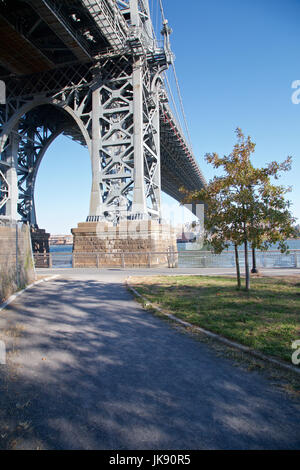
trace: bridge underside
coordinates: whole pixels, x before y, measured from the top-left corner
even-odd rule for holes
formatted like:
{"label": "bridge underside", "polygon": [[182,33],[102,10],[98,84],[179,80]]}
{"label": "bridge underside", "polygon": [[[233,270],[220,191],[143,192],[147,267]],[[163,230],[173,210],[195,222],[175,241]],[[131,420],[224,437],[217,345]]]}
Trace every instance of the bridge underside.
{"label": "bridge underside", "polygon": [[93,59],[95,55],[107,50],[110,44],[105,35],[96,25],[88,10],[80,0],[48,0],[2,0],[0,4],[0,75],[7,78],[12,74],[18,76],[52,70],[60,66],[65,66],[70,64],[87,62]]}
{"label": "bridge underside", "polygon": [[[168,104],[162,75],[170,62],[165,39],[165,48],[159,48],[153,35],[148,0],[2,0],[0,4],[0,78],[6,83],[6,104],[0,107],[0,151],[0,219],[11,221],[21,218],[25,222],[37,227],[34,199],[34,189],[38,169],[45,152],[58,135],[63,134],[89,148],[92,170],[92,188],[86,230],[75,235],[78,239],[96,223],[120,224],[126,221],[159,221],[161,216],[161,189],[180,202],[180,186],[193,190],[201,188],[206,182]],[[117,238],[113,249],[118,250],[121,242]],[[154,240],[158,233],[154,230]]]}
{"label": "bridge underside", "polygon": [[[186,146],[177,133],[175,127],[171,126],[169,121],[165,116],[170,117],[166,109],[161,108],[160,125],[161,179],[161,190],[179,202],[182,200],[182,194],[178,189],[183,186],[187,189],[194,190],[202,186],[204,179],[196,163],[192,156],[186,157],[189,154]],[[65,135],[86,148],[87,146],[84,136],[76,123],[68,113],[61,108],[49,104],[45,104],[31,110],[20,120],[20,131],[24,137],[23,141],[20,145],[19,156],[19,176],[21,176],[22,166],[28,169],[26,161],[27,156],[24,152],[24,147],[28,148],[24,141],[30,132],[38,141],[32,148],[38,146],[39,153],[41,153],[41,133],[46,133],[48,137],[44,145],[48,144],[49,137],[55,137],[51,139],[51,144],[58,135]],[[34,163],[36,172],[40,163],[40,157],[37,156]],[[26,212],[21,213],[19,209],[19,214],[26,220],[27,216]],[[21,190],[21,179],[19,179],[19,187]]]}

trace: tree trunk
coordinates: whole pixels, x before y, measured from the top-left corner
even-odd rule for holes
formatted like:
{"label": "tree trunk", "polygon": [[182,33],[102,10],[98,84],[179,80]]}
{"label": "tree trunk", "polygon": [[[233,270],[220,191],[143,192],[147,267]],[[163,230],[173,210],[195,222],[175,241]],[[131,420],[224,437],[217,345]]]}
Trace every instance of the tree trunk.
{"label": "tree trunk", "polygon": [[241,287],[240,267],[239,263],[239,259],[238,248],[236,244],[234,245],[235,253],[235,259],[236,267],[237,281],[238,289],[242,288]]}
{"label": "tree trunk", "polygon": [[245,275],[246,281],[245,285],[246,291],[249,291],[250,289],[250,273],[249,269],[248,252],[248,244],[247,239],[244,243],[245,257]]}

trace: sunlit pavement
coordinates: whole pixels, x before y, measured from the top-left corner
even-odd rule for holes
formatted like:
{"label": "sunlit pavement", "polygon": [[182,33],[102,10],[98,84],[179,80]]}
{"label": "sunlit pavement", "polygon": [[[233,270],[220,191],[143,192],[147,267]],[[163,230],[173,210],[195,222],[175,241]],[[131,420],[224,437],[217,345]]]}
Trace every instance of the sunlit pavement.
{"label": "sunlit pavement", "polygon": [[[172,274],[215,274],[216,270],[125,270],[39,270],[38,274],[61,274],[57,279],[36,285],[17,298],[0,316],[0,328],[5,328],[7,323],[20,326],[23,332],[17,341],[18,354],[12,356],[12,367],[18,373],[9,386],[9,406],[1,402],[1,421],[12,423],[11,409],[17,410],[19,421],[29,425],[18,431],[12,448],[25,449],[290,449],[300,449],[300,404],[277,388],[260,373],[248,371],[219,356],[207,344],[199,342],[141,308],[126,289],[122,281],[129,275],[161,273]],[[234,271],[223,269],[222,274]]]}
{"label": "sunlit pavement", "polygon": [[[124,280],[130,276],[142,276],[165,275],[230,275],[235,276],[236,274],[235,269],[231,268],[130,268],[109,268],[105,269],[89,268],[54,268],[50,269],[37,269],[37,275],[49,275],[58,274],[62,276],[73,276],[85,278],[88,275],[96,276],[97,279],[110,280],[116,280],[120,281]],[[259,269],[259,274],[267,276],[300,276],[300,268],[271,268],[267,269]],[[241,270],[241,275],[244,275],[242,268]]]}

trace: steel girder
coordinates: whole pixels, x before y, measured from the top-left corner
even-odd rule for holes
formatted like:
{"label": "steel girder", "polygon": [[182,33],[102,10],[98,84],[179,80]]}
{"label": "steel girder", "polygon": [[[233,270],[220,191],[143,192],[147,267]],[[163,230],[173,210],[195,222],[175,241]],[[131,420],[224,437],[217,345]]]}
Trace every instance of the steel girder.
{"label": "steel girder", "polygon": [[[148,0],[106,0],[106,6],[112,9],[114,18],[119,19],[115,34],[126,31],[125,24],[129,31],[124,50],[111,50],[94,57],[90,62],[81,63],[20,77],[11,76],[7,83],[7,104],[0,107],[0,216],[14,220],[21,216],[22,220],[34,225],[37,224],[34,205],[34,189],[37,172],[44,154],[57,135],[64,133],[89,148],[92,166],[92,187],[88,221],[107,219],[116,222],[124,217],[135,218],[160,218],[161,178],[163,190],[180,201],[179,187],[184,186],[188,189],[196,189],[204,185],[205,181],[174,117],[166,102],[161,75],[167,64],[165,50],[155,50],[155,43],[152,36]],[[56,0],[30,0],[29,4],[40,4],[56,7]],[[50,25],[51,19],[41,5],[40,13]],[[81,42],[76,45],[79,54],[85,54]],[[60,20],[59,5],[52,15]],[[57,29],[57,21],[51,27]],[[67,42],[70,38],[61,36]]]}
{"label": "steel girder", "polygon": [[92,191],[89,220],[98,220],[102,218],[108,218],[116,223],[120,218],[129,217],[160,217],[160,179],[159,130],[159,93],[160,83],[158,79],[159,69],[149,68],[145,59],[141,58],[136,60],[131,56],[119,56],[115,58],[108,58],[99,64],[100,78],[93,92],[93,124],[92,157],[94,187]]}
{"label": "steel girder", "polygon": [[91,60],[98,54],[106,50],[110,45],[87,9],[80,0],[0,0],[0,75],[8,77],[12,73],[20,76],[36,72],[36,73],[73,63],[81,63]]}
{"label": "steel girder", "polygon": [[[52,141],[56,132],[62,132],[89,148],[94,166],[93,180],[96,191],[92,192],[90,213],[87,220],[98,220],[103,217],[116,220],[127,212],[159,217],[161,180],[163,190],[177,200],[181,198],[179,187],[184,186],[188,189],[197,189],[205,184],[204,179],[172,119],[172,114],[168,110],[168,120],[160,102],[161,85],[158,69],[156,74],[148,68],[145,62],[135,64],[139,80],[143,83],[140,105],[142,132],[140,136],[142,147],[134,146],[135,133],[134,128],[134,117],[138,112],[134,107],[133,79],[134,65],[132,56],[107,57],[96,65],[64,68],[53,74],[44,73],[38,76],[27,77],[17,82],[12,81],[8,89],[14,91],[15,96],[9,95],[6,106],[2,108],[2,146],[3,150],[0,162],[0,207],[2,215],[9,215],[9,200],[17,200],[12,189],[14,178],[10,184],[7,175],[13,173],[12,168],[15,164],[18,177],[18,212],[22,219],[31,223],[36,223],[34,207],[34,184],[38,166],[46,150]],[[12,143],[15,139],[17,132],[19,145],[17,155],[11,155]],[[139,162],[142,185],[138,186],[136,170]],[[46,106],[49,119],[45,122],[45,112],[41,106]],[[37,106],[35,120],[30,110]],[[19,124],[16,131],[11,127],[14,122]]]}
{"label": "steel girder", "polygon": [[128,35],[128,26],[117,5],[117,4],[109,0],[81,0],[81,2],[87,9],[109,44],[111,48],[117,52],[122,51]]}
{"label": "steel girder", "polygon": [[[50,144],[62,132],[77,140],[91,149],[92,127],[92,114],[91,85],[93,81],[91,67],[85,68],[80,71],[74,66],[65,69],[56,74],[49,74],[33,75],[18,81],[12,80],[8,85],[8,95],[6,105],[1,107],[0,114],[1,133],[0,138],[0,149],[1,153],[0,166],[0,204],[1,216],[13,220],[21,217],[23,221],[35,225],[36,221],[34,202],[34,188],[37,172],[42,158]],[[18,90],[23,94],[20,96]]]}
{"label": "steel girder", "polygon": [[[160,205],[159,128],[159,92],[161,84],[159,77],[159,66],[149,68],[146,59],[123,56],[107,57],[80,72],[72,67],[61,70],[57,76],[45,73],[37,77],[33,76],[10,84],[9,90],[15,90],[14,94],[9,94],[6,106],[1,109],[2,130],[1,137],[2,151],[0,165],[2,215],[16,217],[16,210],[9,209],[8,201],[18,201],[17,210],[22,219],[32,224],[36,224],[34,205],[34,184],[40,162],[47,148],[61,131],[88,146],[91,154],[93,175],[90,212],[87,220],[106,218],[116,221],[122,216],[147,217],[159,217]],[[5,178],[8,170],[14,174],[10,182]],[[23,94],[19,97],[18,90]]]}

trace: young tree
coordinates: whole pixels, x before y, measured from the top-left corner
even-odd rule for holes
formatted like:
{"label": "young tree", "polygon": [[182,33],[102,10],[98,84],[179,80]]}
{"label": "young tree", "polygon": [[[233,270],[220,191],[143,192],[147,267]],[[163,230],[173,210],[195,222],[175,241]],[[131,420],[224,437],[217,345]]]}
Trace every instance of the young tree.
{"label": "young tree", "polygon": [[271,244],[278,243],[282,252],[288,249],[286,242],[288,238],[295,236],[293,225],[295,221],[289,210],[290,202],[285,199],[285,195],[290,189],[272,183],[271,178],[278,179],[281,172],[291,170],[291,156],[282,163],[273,162],[262,168],[253,168],[250,158],[255,149],[255,145],[249,136],[245,138],[240,128],[236,128],[237,141],[232,151],[228,156],[220,157],[217,153],[206,154],[205,158],[215,169],[223,168],[223,176],[213,178],[206,187],[199,191],[187,192],[182,188],[184,195],[184,202],[201,202],[205,204],[205,219],[206,239],[212,246],[215,253],[221,253],[230,243],[234,243],[236,263],[238,287],[240,287],[240,274],[238,254],[238,247],[243,244],[245,256],[245,285],[247,292],[250,288],[250,274],[248,256],[248,248],[250,243],[254,249],[267,250]]}

